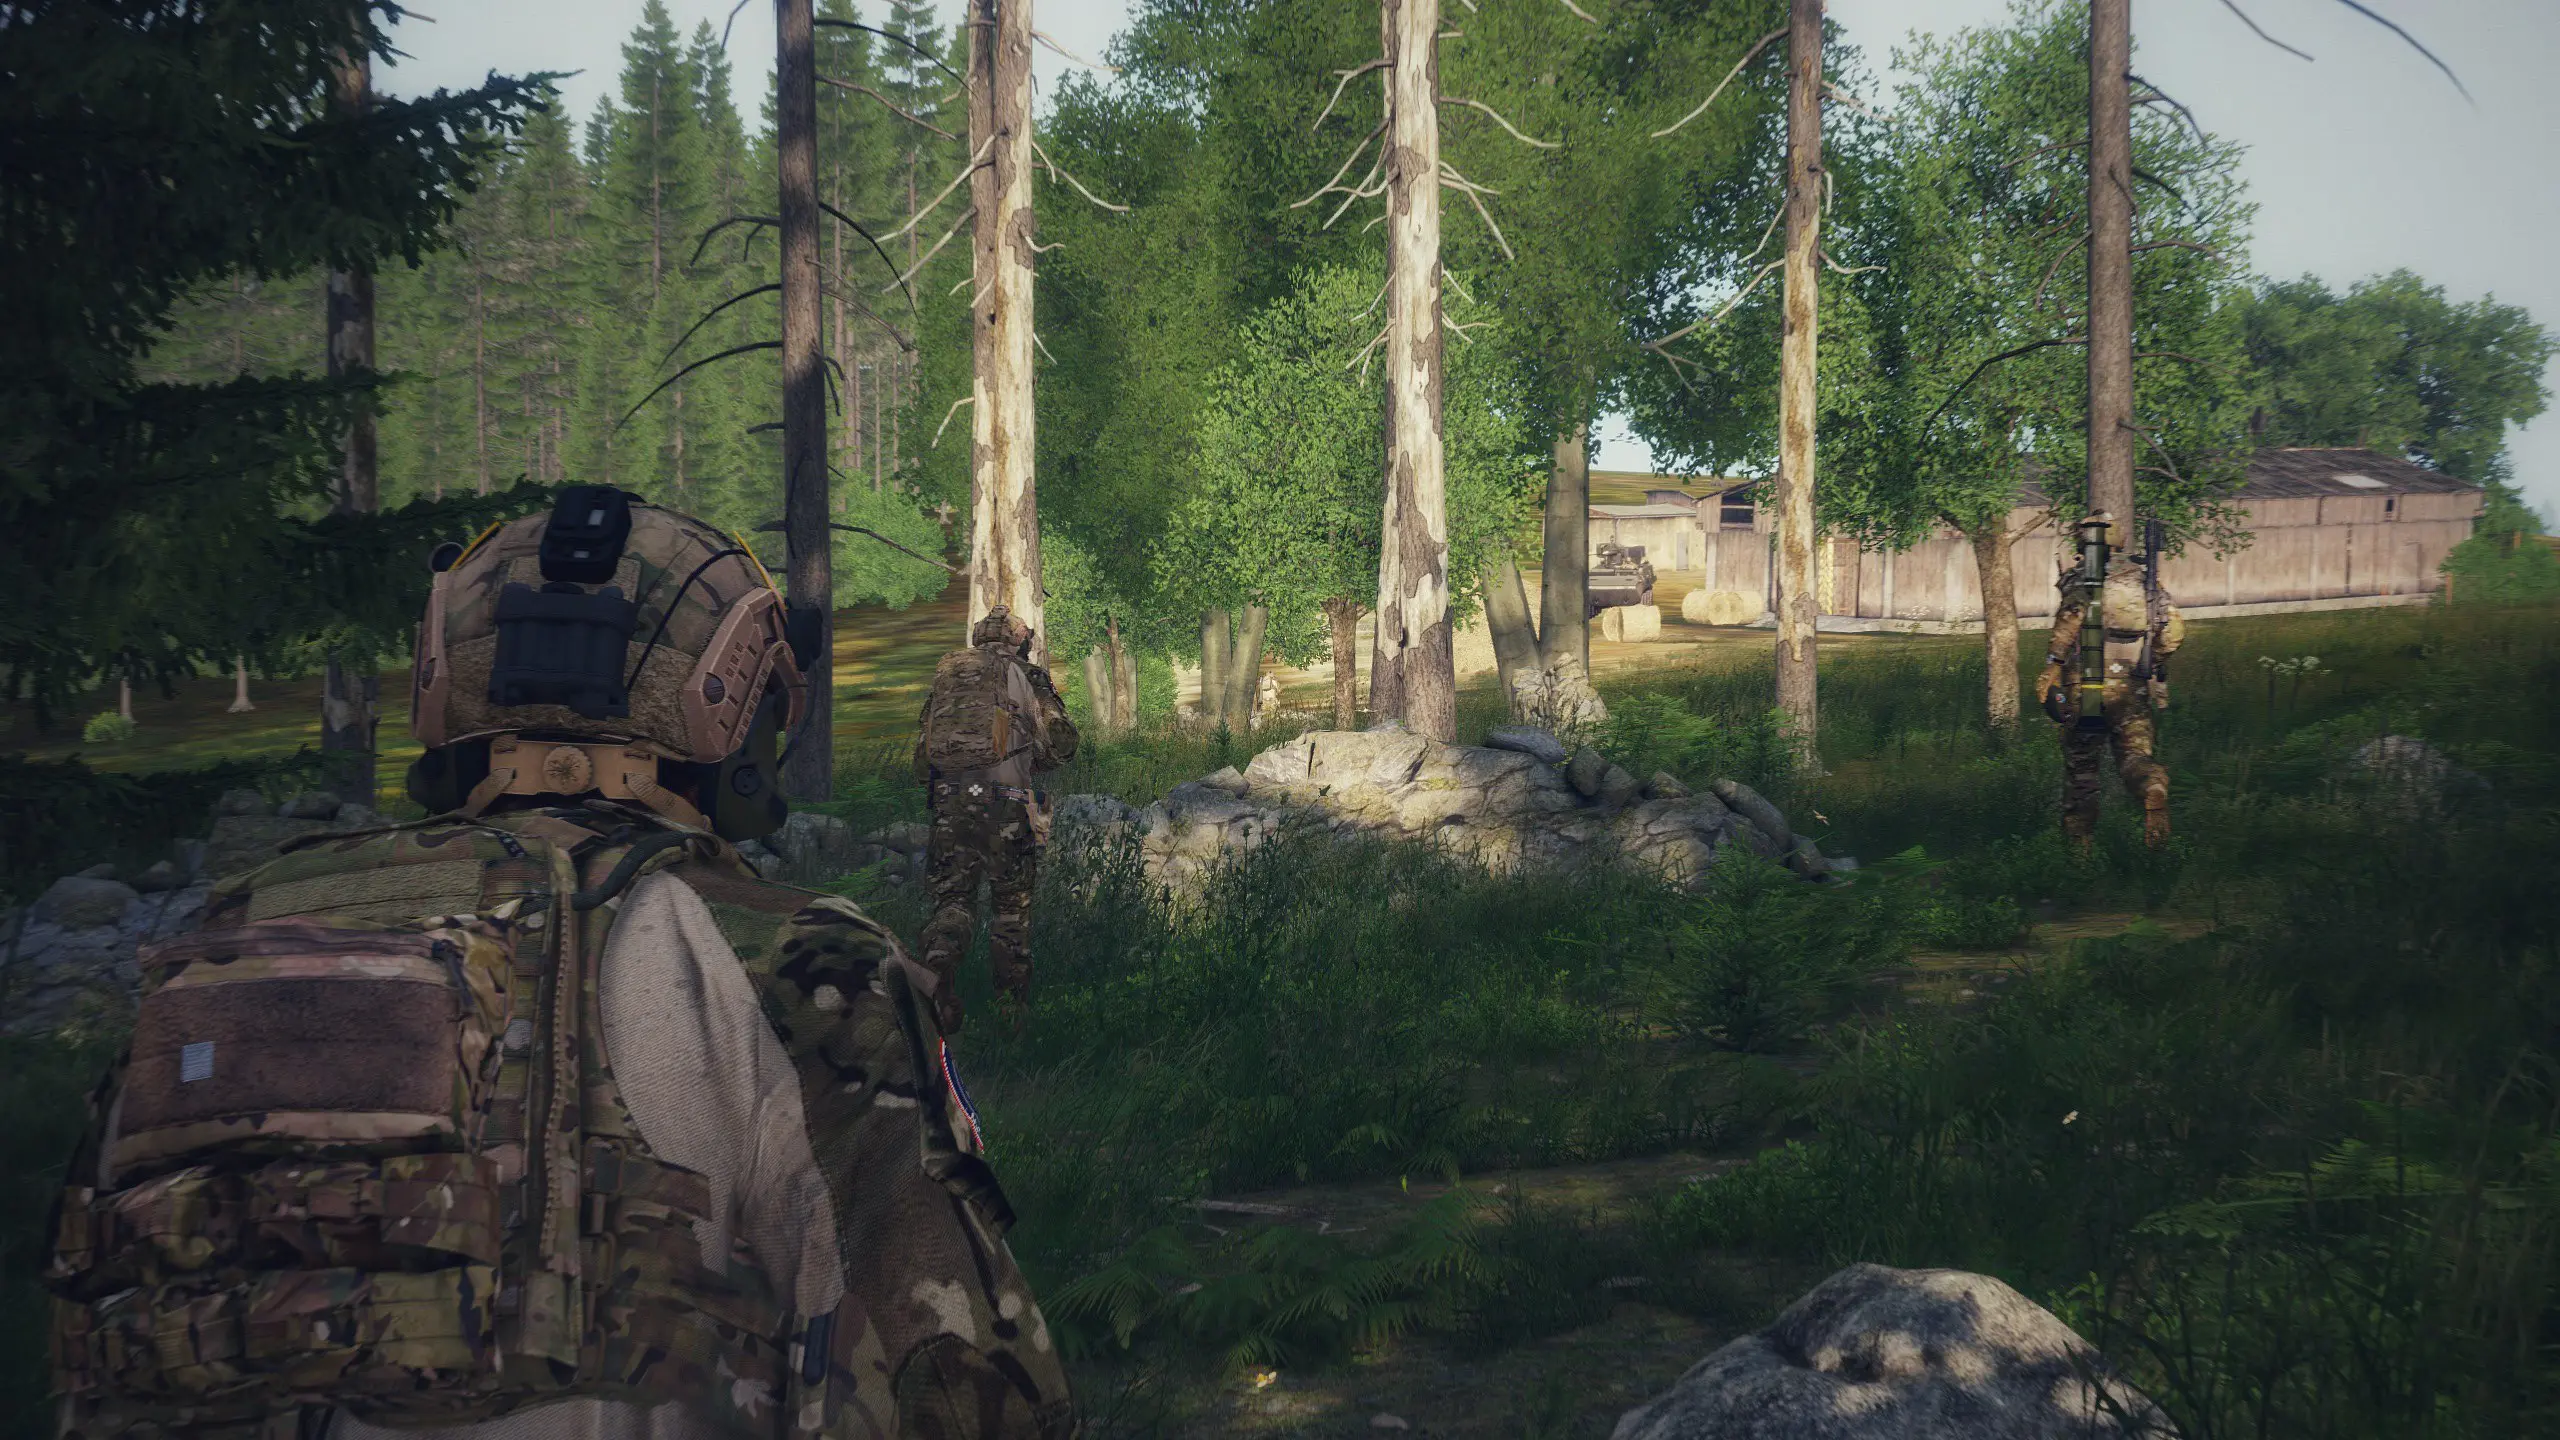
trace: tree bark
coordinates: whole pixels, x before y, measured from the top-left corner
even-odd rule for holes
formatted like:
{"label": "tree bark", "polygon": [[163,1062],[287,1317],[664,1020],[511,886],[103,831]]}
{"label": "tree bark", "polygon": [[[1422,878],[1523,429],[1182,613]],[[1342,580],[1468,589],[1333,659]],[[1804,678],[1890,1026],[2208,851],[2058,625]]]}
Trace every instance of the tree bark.
{"label": "tree bark", "polygon": [[118,712],[120,717],[129,722],[133,720],[132,688],[129,676],[120,676],[118,682]]}
{"label": "tree bark", "polygon": [[2110,545],[2128,547],[2134,534],[2135,432],[2133,428],[2131,246],[2130,0],[2091,0],[2090,131],[2088,282],[2088,506],[2111,516]]}
{"label": "tree bark", "polygon": [[1115,708],[1109,655],[1101,646],[1089,647],[1082,664],[1089,710],[1097,738],[1109,738]]}
{"label": "tree bark", "polygon": [[1328,620],[1333,668],[1332,693],[1335,730],[1351,730],[1357,727],[1358,695],[1358,659],[1357,626],[1362,606],[1356,599],[1336,598],[1325,602],[1323,608]]}
{"label": "tree bark", "polygon": [[1137,676],[1134,650],[1124,643],[1116,615],[1107,622],[1106,630],[1113,682],[1114,705],[1113,726],[1115,733],[1125,736],[1135,731],[1137,720]]}
{"label": "tree bark", "polygon": [[489,425],[486,384],[485,283],[476,253],[473,257],[474,384],[476,446],[476,494],[486,495],[490,488],[490,474],[487,454]]}
{"label": "tree bark", "polygon": [[1231,729],[1241,734],[1253,727],[1258,702],[1262,656],[1269,610],[1261,604],[1248,604],[1243,611],[1228,656],[1222,712]]}
{"label": "tree bark", "polygon": [[1555,437],[1544,517],[1540,608],[1537,641],[1543,664],[1549,668],[1570,657],[1589,675],[1588,575],[1589,571],[1589,427],[1587,417]]}
{"label": "tree bark", "polygon": [[1391,89],[1390,131],[1385,162],[1390,283],[1386,367],[1394,399],[1389,467],[1392,525],[1381,533],[1397,554],[1392,614],[1382,606],[1379,633],[1398,642],[1399,713],[1409,730],[1445,743],[1455,740],[1455,675],[1449,601],[1442,410],[1444,370],[1440,266],[1441,192],[1436,45],[1441,13],[1440,0],[1381,0],[1381,30]]}
{"label": "tree bark", "polygon": [[[321,742],[324,782],[341,800],[370,807],[374,803],[379,677],[373,666],[352,664],[349,657],[333,654],[324,661]],[[375,367],[374,280],[369,269],[332,270],[326,278],[326,371],[333,380],[369,379]],[[342,514],[370,513],[379,507],[376,423],[369,398],[349,425],[333,509]],[[359,115],[370,106],[370,57],[342,52],[333,66],[331,106],[343,115]]]}
{"label": "tree bark", "polygon": [[1229,662],[1230,622],[1227,611],[1214,609],[1204,613],[1202,620],[1199,715],[1204,725],[1214,729],[1228,722],[1225,706],[1227,692],[1225,683]]}
{"label": "tree bark", "polygon": [[1992,730],[2014,730],[2019,720],[2018,631],[2013,552],[2014,539],[2001,516],[1966,532],[1976,563],[1983,598],[1987,676],[1987,721]]}
{"label": "tree bark", "polygon": [[1034,663],[1044,658],[1041,565],[1034,479],[1033,303],[1035,220],[1032,195],[1031,16],[1029,0],[970,0],[971,154],[986,152],[970,183],[976,210],[973,234],[973,323],[975,368],[972,463],[973,541],[970,557],[970,624],[1001,603],[1034,629]]}
{"label": "tree bark", "polygon": [[778,207],[782,301],[784,520],[788,554],[786,594],[793,605],[816,607],[822,616],[821,643],[806,672],[808,734],[796,737],[783,778],[785,795],[796,802],[822,802],[832,795],[832,538],[829,521],[825,378],[820,360],[821,298],[815,150],[816,86],[812,0],[777,0],[777,137]]}
{"label": "tree bark", "polygon": [[1817,625],[1815,505],[1816,360],[1822,148],[1820,129],[1822,0],[1790,0],[1785,280],[1780,399],[1780,461],[1777,482],[1777,590],[1776,697],[1802,761],[1815,765],[1818,729],[1816,663]]}
{"label": "tree bark", "polygon": [[1506,550],[1482,580],[1485,613],[1497,660],[1498,676],[1507,713],[1518,719],[1514,685],[1517,677],[1540,668],[1539,636],[1532,626],[1523,579],[1514,559]]}
{"label": "tree bark", "polygon": [[235,696],[228,708],[229,713],[249,713],[256,708],[250,696],[248,685],[249,677],[244,657],[235,656]]}
{"label": "tree bark", "polygon": [[[1400,524],[1399,494],[1394,482],[1395,388],[1390,384],[1384,396],[1381,413],[1382,521],[1378,589],[1372,609],[1373,623],[1369,709],[1373,723],[1400,718],[1403,704],[1402,663],[1406,637],[1401,627],[1401,609],[1398,603],[1401,548],[1395,543]],[[1394,277],[1392,271],[1388,282],[1389,310],[1393,310]]]}

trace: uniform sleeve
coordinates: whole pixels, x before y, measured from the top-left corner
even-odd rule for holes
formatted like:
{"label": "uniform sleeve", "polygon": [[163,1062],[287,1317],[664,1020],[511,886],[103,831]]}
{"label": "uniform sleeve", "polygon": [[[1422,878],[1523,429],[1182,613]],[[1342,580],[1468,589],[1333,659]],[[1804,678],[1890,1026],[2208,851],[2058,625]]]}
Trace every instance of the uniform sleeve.
{"label": "uniform sleeve", "polygon": [[1055,768],[1073,761],[1080,745],[1080,735],[1069,716],[1062,698],[1046,670],[1033,667],[1029,672],[1037,697],[1045,738],[1045,768]]}
{"label": "uniform sleeve", "polygon": [[2164,599],[2165,618],[2158,637],[2155,642],[2155,653],[2163,657],[2174,654],[2183,642],[2185,630],[2183,614],[2175,604]]}
{"label": "uniform sleeve", "polygon": [[2048,635],[2046,661],[2035,682],[2034,693],[2039,701],[2051,690],[2065,684],[2065,672],[2084,614],[2084,606],[2078,599],[2065,598],[2057,609]]}

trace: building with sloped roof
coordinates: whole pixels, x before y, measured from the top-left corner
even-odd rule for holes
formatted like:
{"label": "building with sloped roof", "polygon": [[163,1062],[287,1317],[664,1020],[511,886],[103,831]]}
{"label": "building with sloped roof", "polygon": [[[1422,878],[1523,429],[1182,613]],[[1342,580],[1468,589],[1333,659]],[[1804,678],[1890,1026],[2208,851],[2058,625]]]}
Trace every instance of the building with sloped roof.
{"label": "building with sloped roof", "polygon": [[[2248,544],[2226,557],[2196,545],[2163,563],[2161,582],[2186,613],[2197,617],[2421,603],[2444,583],[2439,568],[2452,548],[2468,537],[2485,503],[2482,488],[2393,456],[2356,448],[2299,448],[2260,451],[2234,500],[2244,512]],[[1642,503],[1591,506],[1592,543],[1644,544],[1659,573],[1708,591],[1729,590],[1773,605],[1770,517],[1746,482],[1713,480],[1651,485]],[[1974,556],[1966,537],[1943,528],[1904,551],[1862,551],[1853,540],[1833,540],[1823,545],[1817,581],[1821,627],[1828,630],[1979,630],[1983,612]],[[2030,485],[2010,524],[2024,535],[2012,552],[2020,616],[2030,624],[2051,616],[2058,604],[2057,575],[2070,554],[2069,514],[2057,515],[2047,494]]]}

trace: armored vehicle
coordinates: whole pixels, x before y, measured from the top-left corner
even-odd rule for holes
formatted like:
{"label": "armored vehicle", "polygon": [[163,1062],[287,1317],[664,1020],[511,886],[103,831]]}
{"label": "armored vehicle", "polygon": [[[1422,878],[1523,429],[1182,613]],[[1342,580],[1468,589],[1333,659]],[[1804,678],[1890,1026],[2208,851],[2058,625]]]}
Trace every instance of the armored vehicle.
{"label": "armored vehicle", "polygon": [[1586,588],[1587,615],[1595,617],[1603,610],[1611,607],[1653,604],[1656,574],[1643,546],[1624,546],[1610,540],[1598,546],[1598,562],[1589,571]]}

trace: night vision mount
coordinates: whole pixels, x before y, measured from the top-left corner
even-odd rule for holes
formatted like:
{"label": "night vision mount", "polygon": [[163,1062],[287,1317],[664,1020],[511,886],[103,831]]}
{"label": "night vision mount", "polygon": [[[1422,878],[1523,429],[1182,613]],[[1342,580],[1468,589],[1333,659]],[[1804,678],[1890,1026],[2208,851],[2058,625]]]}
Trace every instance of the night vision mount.
{"label": "night vision mount", "polygon": [[545,583],[539,588],[511,582],[501,590],[496,609],[497,646],[487,698],[498,706],[559,705],[589,719],[625,718],[630,712],[625,663],[638,618],[637,604],[609,582],[618,568],[631,530],[631,495],[613,487],[580,485],[563,488],[540,540],[538,558]]}

